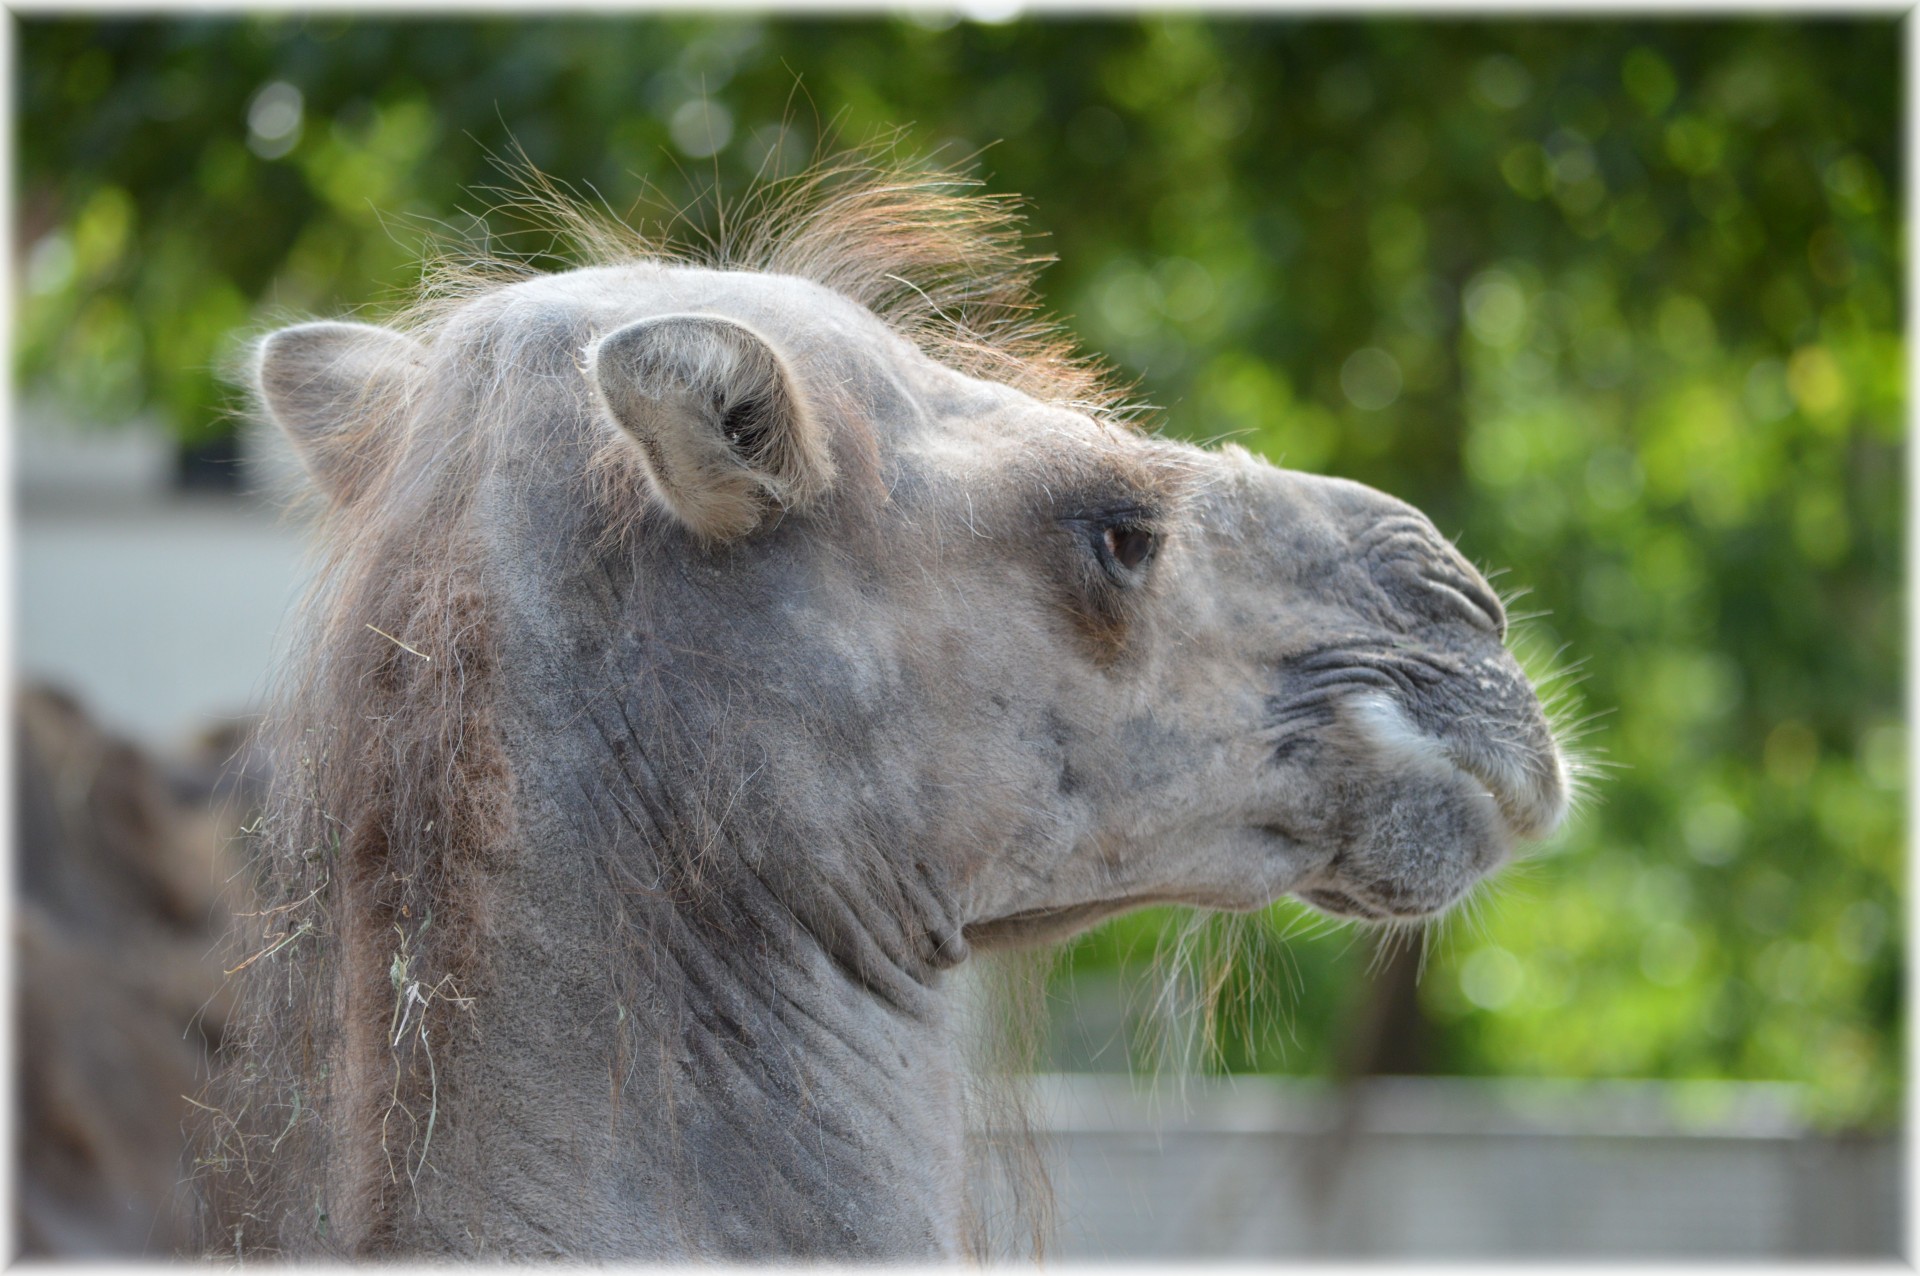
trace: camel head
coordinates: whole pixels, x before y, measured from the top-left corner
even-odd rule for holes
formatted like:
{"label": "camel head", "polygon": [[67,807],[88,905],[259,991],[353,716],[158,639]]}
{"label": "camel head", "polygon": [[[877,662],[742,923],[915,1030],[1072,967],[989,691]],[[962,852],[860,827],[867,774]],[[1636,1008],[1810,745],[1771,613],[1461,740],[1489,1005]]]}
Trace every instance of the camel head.
{"label": "camel head", "polygon": [[[422,340],[383,328],[318,323],[266,340],[258,369],[263,396],[336,502],[434,501],[457,485],[526,729],[514,773],[563,803],[631,782],[652,826],[707,820],[801,917],[827,933],[883,927],[936,967],[981,948],[1043,941],[1153,901],[1250,910],[1291,894],[1328,913],[1379,921],[1440,912],[1524,843],[1551,832],[1568,806],[1569,774],[1533,690],[1506,646],[1507,617],[1485,580],[1414,507],[1356,483],[1280,469],[1235,446],[1207,450],[1140,432],[1101,412],[962,374],[833,288],[793,277],[639,262],[534,279],[477,297]],[[339,427],[367,403],[406,403],[409,426],[386,440]],[[627,749],[645,766],[610,766]]]}
{"label": "camel head", "polygon": [[857,171],[804,179],[701,264],[589,225],[597,264],[550,275],[449,274],[394,326],[318,322],[274,332],[256,347],[255,386],[322,496],[321,558],[270,728],[276,761],[256,922],[242,937],[248,1077],[269,1078],[294,1113],[318,1089],[331,1094],[326,1122],[290,1126],[258,1095],[235,1104],[273,1173],[219,1181],[288,1250],[621,1256],[955,1255],[966,1249],[964,1105],[946,971],[976,950],[1046,942],[1149,902],[1251,910],[1290,894],[1339,916],[1378,920],[1432,915],[1563,816],[1570,773],[1506,640],[1502,603],[1420,512],[1378,491],[1140,432],[1099,379],[1033,323],[1017,239],[996,207],[910,173]]}

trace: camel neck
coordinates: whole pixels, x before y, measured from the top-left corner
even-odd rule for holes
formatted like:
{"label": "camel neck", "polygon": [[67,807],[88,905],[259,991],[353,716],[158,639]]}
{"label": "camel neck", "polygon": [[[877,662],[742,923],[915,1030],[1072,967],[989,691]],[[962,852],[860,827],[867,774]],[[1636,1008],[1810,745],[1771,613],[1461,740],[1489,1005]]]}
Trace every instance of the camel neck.
{"label": "camel neck", "polygon": [[634,1040],[668,1063],[652,1078],[633,1071],[630,1094],[662,1102],[673,1114],[667,1122],[636,1121],[630,1153],[644,1175],[668,1166],[663,1203],[670,1225],[684,1230],[669,1248],[731,1257],[959,1255],[963,1157],[961,1082],[943,1000],[930,992],[908,1008],[863,983],[808,936],[786,950],[779,937],[680,935],[673,956],[685,995],[680,1008],[641,1025]]}
{"label": "camel neck", "polygon": [[[371,1024],[359,1130],[374,1152],[332,1156],[337,1237],[348,1248],[490,1256],[600,1259],[958,1257],[965,1195],[964,1099],[942,969],[965,952],[948,892],[909,854],[913,874],[880,871],[912,832],[846,806],[781,800],[782,774],[758,733],[735,734],[662,697],[694,676],[653,665],[665,644],[635,625],[598,661],[595,679],[557,688],[524,679],[499,700],[493,721],[512,765],[510,827],[472,894],[472,960],[458,981],[457,1040],[434,1037],[423,1092],[403,1096],[422,1143],[401,1162],[382,1143],[394,1103],[381,1079],[391,1036],[388,937],[368,934],[353,995]],[[555,664],[556,654],[531,642],[502,649],[502,663],[536,672]],[[571,596],[542,606],[586,609],[619,601]],[[536,633],[530,618],[501,632]],[[709,670],[700,686],[726,685]]]}
{"label": "camel neck", "polygon": [[[946,996],[938,976],[871,978],[873,969],[890,969],[887,937],[821,936],[750,870],[730,875],[692,902],[631,895],[609,916],[605,875],[579,846],[533,841],[493,893],[488,990],[473,1002],[473,1049],[442,1063],[437,1171],[414,1188],[429,1203],[399,1228],[423,1249],[486,1254],[561,1254],[588,1258],[959,1257],[964,1183],[963,1098]],[[762,864],[777,857],[774,848],[745,848]]]}

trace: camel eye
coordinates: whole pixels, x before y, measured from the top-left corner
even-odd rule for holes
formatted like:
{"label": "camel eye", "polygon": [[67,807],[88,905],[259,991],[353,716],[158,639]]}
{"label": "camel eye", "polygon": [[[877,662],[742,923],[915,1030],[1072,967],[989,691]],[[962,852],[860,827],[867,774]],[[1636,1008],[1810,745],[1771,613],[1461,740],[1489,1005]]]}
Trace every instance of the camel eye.
{"label": "camel eye", "polygon": [[1132,590],[1146,585],[1146,576],[1164,538],[1156,527],[1157,512],[1134,505],[1061,517],[1060,522],[1080,538],[1105,584],[1124,590]]}
{"label": "camel eye", "polygon": [[1138,525],[1109,526],[1103,532],[1104,547],[1108,557],[1126,571],[1133,572],[1142,568],[1152,555],[1156,544],[1156,536],[1148,529]]}

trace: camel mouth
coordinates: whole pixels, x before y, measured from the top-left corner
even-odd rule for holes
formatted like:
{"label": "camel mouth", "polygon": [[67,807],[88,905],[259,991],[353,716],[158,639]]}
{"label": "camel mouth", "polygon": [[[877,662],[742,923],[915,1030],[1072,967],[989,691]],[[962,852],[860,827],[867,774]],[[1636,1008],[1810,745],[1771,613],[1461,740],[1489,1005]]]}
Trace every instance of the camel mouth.
{"label": "camel mouth", "polygon": [[1571,806],[1571,784],[1567,762],[1557,747],[1550,752],[1550,767],[1543,767],[1536,761],[1502,768],[1495,774],[1487,773],[1494,769],[1477,764],[1478,759],[1457,757],[1448,751],[1458,770],[1484,790],[1495,805],[1511,842],[1517,845],[1541,841],[1551,836],[1563,823]]}
{"label": "camel mouth", "polygon": [[1301,889],[1296,896],[1323,913],[1359,920],[1372,921],[1385,921],[1397,915],[1363,902],[1342,890],[1325,887]]}
{"label": "camel mouth", "polygon": [[1498,809],[1504,834],[1515,843],[1534,842],[1551,835],[1567,817],[1573,787],[1572,770],[1540,708],[1535,690],[1504,649],[1480,653],[1443,652],[1411,646],[1389,650],[1340,646],[1316,651],[1294,662],[1288,690],[1268,726],[1272,760],[1284,763],[1310,751],[1312,736],[1341,719],[1360,736],[1376,764],[1390,770],[1465,778]]}
{"label": "camel mouth", "polygon": [[1472,786],[1494,805],[1508,846],[1543,840],[1561,825],[1569,811],[1572,786],[1567,760],[1542,721],[1519,723],[1513,736],[1496,735],[1487,725],[1471,719],[1451,724],[1438,733],[1418,725],[1397,700],[1382,692],[1370,690],[1351,696],[1347,706],[1378,753],[1409,767],[1451,777]]}
{"label": "camel mouth", "polygon": [[1337,859],[1329,868],[1289,893],[1320,913],[1348,920],[1383,924],[1426,921],[1445,913],[1505,859],[1503,852],[1463,873],[1442,874],[1428,880],[1391,880],[1353,871]]}
{"label": "camel mouth", "polygon": [[1570,787],[1566,760],[1541,722],[1537,731],[1524,721],[1511,733],[1497,734],[1480,720],[1449,722],[1430,730],[1395,697],[1371,688],[1347,697],[1341,714],[1357,731],[1377,779],[1355,791],[1357,830],[1322,868],[1288,892],[1318,911],[1337,917],[1376,923],[1421,920],[1442,914],[1525,845],[1549,835],[1566,818]]}

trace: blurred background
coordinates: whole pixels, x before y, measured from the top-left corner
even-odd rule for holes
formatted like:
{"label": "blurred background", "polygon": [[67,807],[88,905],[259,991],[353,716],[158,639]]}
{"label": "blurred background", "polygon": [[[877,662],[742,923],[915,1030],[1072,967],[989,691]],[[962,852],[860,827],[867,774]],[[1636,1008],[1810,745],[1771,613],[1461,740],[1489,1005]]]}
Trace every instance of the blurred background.
{"label": "blurred background", "polygon": [[[896,17],[377,20],[14,17],[16,675],[72,694],[23,700],[19,916],[21,1135],[17,1239],[26,1253],[166,1252],[171,1163],[150,1171],[85,1087],[122,1088],[141,1043],[116,1010],[85,1008],[125,960],[49,999],[86,950],[156,925],[202,954],[220,853],[198,812],[220,787],[300,574],[299,533],[261,492],[274,460],[242,426],[222,371],[245,336],[288,318],[396,308],[416,282],[427,237],[541,250],[486,213],[510,151],[616,208],[705,219],[722,196],[884,131],[1027,201],[1049,308],[1135,382],[1170,434],[1237,441],[1291,467],[1356,478],[1416,503],[1516,600],[1519,648],[1554,684],[1600,777],[1571,829],[1425,936],[1379,937],[1287,904],[1225,924],[1152,910],[1097,930],[1057,963],[1044,1086],[1067,1257],[1207,1255],[1893,1255],[1901,1245],[1904,913],[1902,61],[1895,18],[1456,22],[1180,16],[977,19],[934,10]],[[217,1036],[217,984],[185,964],[172,994],[202,1031],[154,1046],[190,1072]],[[56,881],[81,842],[90,872],[144,885],[103,917],[99,891]]]}

